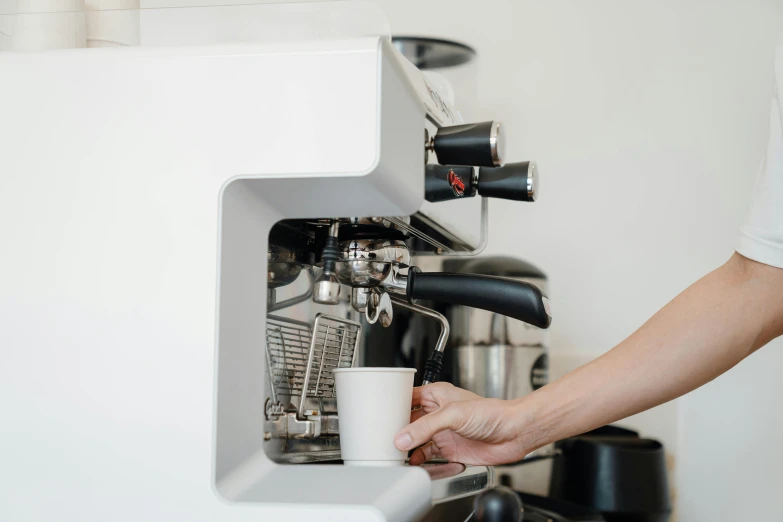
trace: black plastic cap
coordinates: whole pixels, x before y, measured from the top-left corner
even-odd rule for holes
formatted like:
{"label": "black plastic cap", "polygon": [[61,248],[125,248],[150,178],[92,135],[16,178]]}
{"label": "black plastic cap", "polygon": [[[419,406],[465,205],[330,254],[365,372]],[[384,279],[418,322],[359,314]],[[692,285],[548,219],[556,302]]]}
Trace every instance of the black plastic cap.
{"label": "black plastic cap", "polygon": [[441,128],[434,138],[434,149],[440,165],[457,165],[491,167],[502,165],[502,155],[500,142],[501,137],[497,131],[497,122],[490,122],[458,125]]}
{"label": "black plastic cap", "polygon": [[517,494],[511,489],[504,487],[495,487],[484,492],[477,496],[474,502],[474,512],[472,520],[476,522],[522,522],[523,506],[521,501]]}
{"label": "black plastic cap", "polygon": [[531,202],[536,200],[538,188],[537,171],[535,163],[529,162],[510,163],[500,167],[483,167],[479,169],[478,182],[478,193],[483,197],[489,197],[516,201]]}

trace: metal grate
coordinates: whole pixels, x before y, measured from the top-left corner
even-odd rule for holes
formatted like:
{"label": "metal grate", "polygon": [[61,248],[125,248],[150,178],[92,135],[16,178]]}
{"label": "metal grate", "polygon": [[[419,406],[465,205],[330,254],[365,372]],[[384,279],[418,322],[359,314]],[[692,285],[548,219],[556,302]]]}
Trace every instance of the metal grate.
{"label": "metal grate", "polygon": [[[317,314],[312,326],[308,323],[268,314],[266,331],[268,371],[272,386],[276,394],[290,397],[300,397],[331,398],[335,396],[332,370],[336,368],[352,367],[361,325],[353,321],[323,314]],[[300,414],[304,408],[304,400],[299,400]]]}
{"label": "metal grate", "polygon": [[312,335],[310,325],[296,320],[268,315],[266,330],[268,372],[274,389],[277,394],[290,397],[301,395],[302,385],[305,376]]}

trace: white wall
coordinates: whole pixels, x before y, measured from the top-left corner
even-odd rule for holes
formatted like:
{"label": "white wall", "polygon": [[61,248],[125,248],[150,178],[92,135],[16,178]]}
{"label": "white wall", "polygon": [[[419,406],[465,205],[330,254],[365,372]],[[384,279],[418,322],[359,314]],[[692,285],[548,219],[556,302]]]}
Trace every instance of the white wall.
{"label": "white wall", "polygon": [[[557,374],[598,355],[620,341],[681,290],[730,256],[750,193],[752,180],[763,153],[772,83],[772,55],[777,31],[783,27],[783,2],[770,0],[660,0],[547,0],[376,0],[388,13],[395,34],[418,34],[459,39],[478,48],[478,105],[487,117],[506,122],[511,160],[537,159],[542,173],[542,199],[533,205],[493,203],[489,253],[512,253],[541,265],[550,275],[555,318],[552,334],[553,373]],[[678,520],[692,522],[749,519],[783,520],[783,505],[774,494],[783,491],[783,449],[776,442],[783,437],[783,384],[777,376],[783,365],[783,342],[777,341],[722,378],[683,399],[625,422],[662,441],[676,460]],[[142,6],[234,3],[215,0],[142,0]]]}
{"label": "white wall", "polygon": [[[538,263],[550,274],[555,320],[552,332],[552,356],[559,372],[604,352],[629,334],[681,290],[730,256],[764,146],[773,75],[772,56],[777,31],[783,27],[783,2],[753,0],[739,1],[511,0],[458,1],[452,0],[377,0],[388,11],[393,32],[457,38],[478,48],[478,101],[486,116],[504,120],[510,135],[509,159],[537,159],[542,173],[542,199],[532,205],[493,203],[489,253],[512,253]],[[783,385],[777,375],[783,367],[783,342],[777,341],[717,381],[679,401],[625,422],[661,439],[677,458],[678,520],[691,522],[763,518],[783,520],[783,505],[774,493],[783,491],[783,448],[774,442],[783,439]]]}

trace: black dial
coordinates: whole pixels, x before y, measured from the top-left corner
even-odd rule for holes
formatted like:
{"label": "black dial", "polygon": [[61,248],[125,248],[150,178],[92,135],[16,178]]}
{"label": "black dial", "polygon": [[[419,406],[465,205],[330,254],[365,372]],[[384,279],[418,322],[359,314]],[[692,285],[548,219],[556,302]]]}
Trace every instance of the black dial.
{"label": "black dial", "polygon": [[521,162],[519,163],[508,163],[502,167],[482,167],[478,169],[468,166],[428,164],[425,169],[425,199],[430,202],[437,202],[472,197],[478,194],[483,197],[497,198],[510,200],[532,202],[538,198],[538,174],[536,164],[532,162]]}
{"label": "black dial", "polygon": [[478,170],[477,190],[480,196],[531,202],[536,201],[538,194],[538,175],[536,162],[521,162],[519,163],[509,163],[502,167],[492,168],[483,167]]}
{"label": "black dial", "polygon": [[503,164],[504,141],[501,126],[499,122],[490,121],[481,123],[457,125],[441,128],[433,140],[433,147],[440,164],[495,167]]}

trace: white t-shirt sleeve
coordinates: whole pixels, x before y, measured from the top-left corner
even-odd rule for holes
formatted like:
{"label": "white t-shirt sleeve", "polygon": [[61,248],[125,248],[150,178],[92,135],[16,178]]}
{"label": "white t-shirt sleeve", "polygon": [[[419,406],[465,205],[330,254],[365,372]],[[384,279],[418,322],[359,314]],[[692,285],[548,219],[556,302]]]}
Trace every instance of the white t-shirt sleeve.
{"label": "white t-shirt sleeve", "polygon": [[783,268],[783,127],[781,119],[780,101],[783,97],[779,89],[783,86],[783,46],[778,46],[776,60],[776,95],[772,103],[770,118],[770,135],[764,162],[755,182],[751,203],[745,223],[741,231],[737,252],[750,259],[772,266]]}

